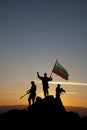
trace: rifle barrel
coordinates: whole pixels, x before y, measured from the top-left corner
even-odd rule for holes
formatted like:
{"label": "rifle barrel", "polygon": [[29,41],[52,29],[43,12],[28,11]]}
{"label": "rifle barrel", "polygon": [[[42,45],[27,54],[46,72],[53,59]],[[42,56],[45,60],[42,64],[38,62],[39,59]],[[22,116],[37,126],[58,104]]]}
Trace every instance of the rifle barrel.
{"label": "rifle barrel", "polygon": [[19,98],[22,99],[26,94],[27,96],[27,93],[23,95]]}

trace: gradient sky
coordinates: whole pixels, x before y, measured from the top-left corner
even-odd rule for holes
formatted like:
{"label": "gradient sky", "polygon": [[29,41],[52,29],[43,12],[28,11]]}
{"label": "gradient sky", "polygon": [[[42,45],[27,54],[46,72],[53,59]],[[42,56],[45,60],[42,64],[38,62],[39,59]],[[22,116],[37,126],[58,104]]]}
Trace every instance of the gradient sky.
{"label": "gradient sky", "polygon": [[[36,81],[37,89],[37,96],[43,96],[42,86],[41,82],[37,77],[37,70],[42,77],[45,71],[50,76],[52,69],[57,58],[59,62],[65,67],[69,74],[69,80],[67,81],[56,75],[52,73],[53,81],[56,83],[49,84],[50,86],[49,90],[50,94],[55,96],[55,89],[58,82],[62,82],[61,85],[66,91],[61,97],[64,105],[68,105],[77,106],[87,107],[87,1],[85,0],[1,0],[0,3],[0,105],[9,105],[28,104],[27,100],[28,96],[26,96],[20,100],[19,97],[26,93],[26,92],[31,86],[31,80]],[[81,84],[69,84],[69,82],[76,83],[83,83]]]}

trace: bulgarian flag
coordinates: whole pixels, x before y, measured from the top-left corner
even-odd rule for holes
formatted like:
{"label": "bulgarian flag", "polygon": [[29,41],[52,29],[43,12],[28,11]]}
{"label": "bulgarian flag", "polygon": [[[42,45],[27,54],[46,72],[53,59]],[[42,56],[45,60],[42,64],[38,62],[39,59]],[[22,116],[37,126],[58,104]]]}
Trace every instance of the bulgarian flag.
{"label": "bulgarian flag", "polygon": [[62,77],[63,79],[68,80],[68,77],[69,75],[67,71],[62,65],[58,63],[58,60],[56,60],[56,61],[53,68],[52,73],[54,73]]}

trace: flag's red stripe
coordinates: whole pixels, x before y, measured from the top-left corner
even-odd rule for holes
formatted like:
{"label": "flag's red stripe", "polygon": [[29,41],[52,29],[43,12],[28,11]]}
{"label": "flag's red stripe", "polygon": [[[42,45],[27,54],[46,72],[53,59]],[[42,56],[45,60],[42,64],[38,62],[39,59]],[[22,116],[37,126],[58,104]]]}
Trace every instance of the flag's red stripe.
{"label": "flag's red stripe", "polygon": [[68,77],[66,77],[62,74],[64,73],[59,72],[59,71],[54,69],[53,72],[54,73],[61,76],[63,78],[67,80],[68,80]]}

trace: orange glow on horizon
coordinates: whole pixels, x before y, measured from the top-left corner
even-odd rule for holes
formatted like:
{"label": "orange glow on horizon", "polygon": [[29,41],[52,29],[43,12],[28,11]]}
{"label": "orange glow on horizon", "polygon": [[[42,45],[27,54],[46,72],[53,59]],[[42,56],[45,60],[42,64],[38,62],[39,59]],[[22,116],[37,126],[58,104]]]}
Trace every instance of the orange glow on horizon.
{"label": "orange glow on horizon", "polygon": [[[82,86],[80,85],[87,86],[87,84],[85,83],[69,82],[65,83],[67,82],[50,82],[49,85],[50,86],[49,89],[49,95],[53,95],[55,98],[55,88],[56,86],[54,85],[59,83],[64,85],[63,87],[67,90],[65,91],[67,92],[62,95],[61,96],[62,101],[65,107],[66,106],[70,105],[73,106],[78,106],[87,107],[87,103],[86,92],[77,90],[77,87],[74,87],[70,86],[71,85],[78,85],[78,87],[82,88],[83,91],[83,88],[79,86]],[[8,90],[4,89],[0,92],[0,105],[28,105],[28,95],[27,95],[20,100],[20,95],[21,97],[23,93],[24,94],[28,88],[27,86],[27,89],[25,85],[23,86],[22,84],[21,90],[19,86],[20,85],[16,85],[16,86],[17,87],[13,86]],[[42,85],[40,81],[35,81],[37,85],[37,96],[41,96],[39,97],[44,98],[43,90],[42,89]],[[69,87],[64,86],[67,84],[68,85],[69,83],[69,85]],[[52,87],[51,85],[52,83]]]}

